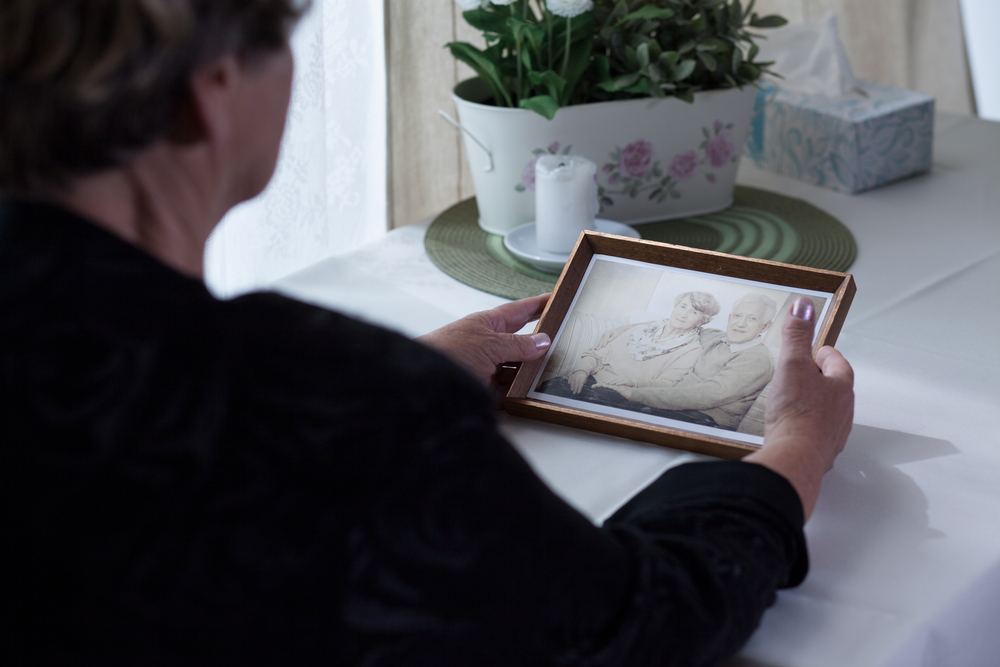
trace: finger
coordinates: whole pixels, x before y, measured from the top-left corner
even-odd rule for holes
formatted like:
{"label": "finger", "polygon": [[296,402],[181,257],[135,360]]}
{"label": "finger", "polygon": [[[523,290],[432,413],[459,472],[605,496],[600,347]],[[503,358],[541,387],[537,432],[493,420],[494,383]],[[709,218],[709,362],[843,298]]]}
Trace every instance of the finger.
{"label": "finger", "polygon": [[836,378],[846,383],[853,387],[854,375],[853,369],[847,360],[843,357],[839,351],[829,346],[824,346],[817,354],[816,361],[825,377]]}
{"label": "finger", "polygon": [[812,356],[812,344],[815,325],[815,309],[811,300],[806,297],[799,297],[793,304],[783,323],[782,350],[781,348],[782,357],[799,358]]}
{"label": "finger", "polygon": [[503,304],[489,311],[492,320],[496,331],[504,333],[515,333],[523,328],[526,324],[539,318],[549,299],[550,293],[519,300]]}
{"label": "finger", "polygon": [[544,355],[546,351],[551,345],[551,341],[548,335],[544,333],[536,333],[527,335],[499,334],[493,344],[493,353],[498,362],[525,362],[534,360]]}

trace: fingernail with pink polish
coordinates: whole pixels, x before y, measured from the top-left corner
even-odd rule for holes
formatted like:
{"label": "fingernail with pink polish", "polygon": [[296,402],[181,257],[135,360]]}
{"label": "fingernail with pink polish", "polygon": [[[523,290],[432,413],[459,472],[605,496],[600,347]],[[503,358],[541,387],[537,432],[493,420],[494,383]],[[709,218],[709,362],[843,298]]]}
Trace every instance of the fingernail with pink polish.
{"label": "fingernail with pink polish", "polygon": [[535,348],[541,350],[547,349],[550,345],[551,341],[548,335],[543,333],[530,334],[530,338],[534,344]]}
{"label": "fingernail with pink polish", "polygon": [[811,300],[804,297],[799,297],[793,304],[791,311],[792,316],[807,321],[812,321],[814,317],[814,306]]}

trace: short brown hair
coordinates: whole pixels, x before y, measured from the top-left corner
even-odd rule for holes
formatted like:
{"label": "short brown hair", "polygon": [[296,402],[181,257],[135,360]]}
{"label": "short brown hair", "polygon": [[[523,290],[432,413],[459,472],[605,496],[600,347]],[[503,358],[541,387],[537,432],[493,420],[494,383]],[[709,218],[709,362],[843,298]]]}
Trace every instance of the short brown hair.
{"label": "short brown hair", "polygon": [[707,324],[716,315],[720,312],[721,308],[718,302],[712,294],[706,292],[694,291],[690,291],[679,294],[674,301],[675,306],[681,302],[684,298],[689,298],[691,303],[692,307],[703,315],[701,325]]}
{"label": "short brown hair", "polygon": [[168,132],[177,108],[189,93],[190,79],[197,66],[229,52],[248,58],[285,47],[293,24],[307,8],[310,0],[1,0],[0,5],[0,193],[31,194],[65,182],[67,178],[125,164],[137,152]]}

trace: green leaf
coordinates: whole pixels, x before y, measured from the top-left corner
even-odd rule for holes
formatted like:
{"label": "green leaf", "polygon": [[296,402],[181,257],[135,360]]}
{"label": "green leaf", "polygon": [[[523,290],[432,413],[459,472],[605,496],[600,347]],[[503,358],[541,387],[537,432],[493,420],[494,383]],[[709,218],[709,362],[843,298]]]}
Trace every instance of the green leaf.
{"label": "green leaf", "polygon": [[618,92],[633,85],[640,80],[641,73],[637,72],[627,73],[610,80],[599,83],[598,87],[609,92]]}
{"label": "green leaf", "polygon": [[561,99],[563,91],[566,85],[566,80],[550,69],[540,73],[535,71],[528,72],[528,77],[532,84],[536,86],[543,86],[548,90],[549,96],[557,100]]}
{"label": "green leaf", "polygon": [[730,43],[724,40],[716,38],[707,38],[700,40],[696,48],[699,51],[708,51],[714,53],[719,53],[727,51],[731,47]]}
{"label": "green leaf", "polygon": [[636,56],[640,70],[649,66],[650,60],[648,44],[644,42],[636,49]]}
{"label": "green leaf", "polygon": [[640,19],[645,20],[666,20],[672,18],[674,14],[673,10],[666,8],[661,8],[654,5],[645,5],[642,8],[623,17],[616,25],[621,25],[628,21]]}
{"label": "green leaf", "polygon": [[507,19],[507,26],[510,30],[512,37],[515,41],[519,40],[538,54],[541,50],[543,41],[547,33],[543,27],[530,23],[517,16],[512,16]]}
{"label": "green leaf", "polygon": [[694,94],[690,91],[684,91],[675,93],[675,97],[686,102],[690,103],[694,103]]}
{"label": "green leaf", "polygon": [[526,49],[522,49],[519,55],[520,60],[525,68],[525,70],[529,72],[535,69],[532,64],[532,59],[530,50]]}
{"label": "green leaf", "polygon": [[539,95],[530,98],[522,99],[519,104],[520,108],[531,110],[541,115],[547,119],[552,120],[559,108],[557,101],[548,95]]}
{"label": "green leaf", "polygon": [[629,69],[633,69],[638,68],[638,58],[636,50],[631,46],[626,45],[625,49],[626,57],[626,63]]}
{"label": "green leaf", "polygon": [[686,59],[679,64],[674,71],[673,76],[673,81],[681,81],[689,77],[696,69],[696,62],[692,59]]}
{"label": "green leaf", "polygon": [[507,29],[508,25],[508,17],[502,15],[495,12],[484,9],[477,9],[463,12],[462,16],[470,26],[484,33],[501,34],[509,34]]}
{"label": "green leaf", "polygon": [[570,53],[570,57],[565,76],[565,86],[560,101],[562,106],[570,104],[579,81],[590,66],[592,53],[594,48],[594,40],[592,35],[588,35],[585,39],[573,44]]}
{"label": "green leaf", "polygon": [[501,106],[502,101],[509,107],[513,106],[511,99],[502,81],[497,64],[490,59],[486,54],[470,44],[461,42],[449,42],[446,46],[455,58],[469,65],[487,85],[493,94],[497,106]]}
{"label": "green leaf", "polygon": [[631,86],[622,89],[621,92],[633,94],[643,95],[647,96],[651,94],[651,86],[648,78],[640,78],[636,83]]}
{"label": "green leaf", "polygon": [[734,48],[733,50],[731,62],[732,71],[737,74],[743,62],[743,56],[742,52],[740,48]]}
{"label": "green leaf", "polygon": [[760,77],[762,70],[756,66],[745,63],[741,67],[738,74],[743,80],[748,82],[757,80]]}
{"label": "green leaf", "polygon": [[730,25],[734,28],[738,28],[742,25],[743,19],[743,9],[740,0],[734,0],[730,8]]}
{"label": "green leaf", "polygon": [[760,28],[773,28],[782,26],[788,23],[786,19],[778,15],[768,15],[760,18],[756,13],[752,15],[749,23],[751,27]]}
{"label": "green leaf", "polygon": [[660,54],[659,60],[660,64],[668,69],[671,69],[676,66],[679,59],[679,54],[675,51],[666,51]]}
{"label": "green leaf", "polygon": [[684,43],[679,47],[677,52],[682,55],[696,48],[697,44],[695,41],[691,40]]}
{"label": "green leaf", "polygon": [[596,73],[596,80],[599,82],[610,79],[610,59],[603,53],[594,54],[593,61],[593,68]]}
{"label": "green leaf", "polygon": [[729,13],[728,6],[723,5],[715,9],[714,13],[716,26],[723,28],[729,24]]}
{"label": "green leaf", "polygon": [[752,44],[750,47],[746,57],[746,61],[753,61],[756,56],[759,52],[759,48],[756,44]]}
{"label": "green leaf", "polygon": [[717,68],[717,64],[715,59],[710,53],[706,52],[699,51],[697,54],[699,58],[706,68],[711,72],[715,72]]}
{"label": "green leaf", "polygon": [[663,78],[663,74],[658,65],[654,63],[650,63],[646,69],[646,74],[654,84],[660,82]]}
{"label": "green leaf", "polygon": [[648,38],[646,43],[647,43],[649,50],[649,56],[651,62],[655,62],[659,57],[662,52],[662,49],[657,40],[652,38]]}
{"label": "green leaf", "polygon": [[[604,27],[610,26],[613,22],[617,22],[622,17],[628,13],[628,4],[622,0],[617,0],[615,3],[613,8],[605,19]],[[596,6],[592,13],[596,12],[597,8]]]}

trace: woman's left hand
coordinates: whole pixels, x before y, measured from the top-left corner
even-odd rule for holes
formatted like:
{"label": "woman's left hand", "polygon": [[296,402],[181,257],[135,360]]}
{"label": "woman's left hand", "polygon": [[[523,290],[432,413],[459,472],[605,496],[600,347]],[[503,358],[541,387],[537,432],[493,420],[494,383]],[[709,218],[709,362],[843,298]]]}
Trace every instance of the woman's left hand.
{"label": "woman's left hand", "polygon": [[507,303],[490,310],[471,314],[441,328],[419,337],[418,341],[446,355],[473,375],[487,388],[496,387],[497,366],[504,362],[527,362],[543,356],[551,343],[548,335],[543,333],[516,335],[527,323],[538,319],[549,298],[549,293],[539,296]]}

